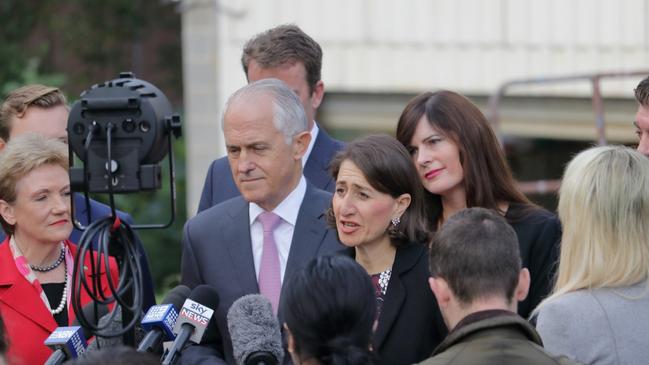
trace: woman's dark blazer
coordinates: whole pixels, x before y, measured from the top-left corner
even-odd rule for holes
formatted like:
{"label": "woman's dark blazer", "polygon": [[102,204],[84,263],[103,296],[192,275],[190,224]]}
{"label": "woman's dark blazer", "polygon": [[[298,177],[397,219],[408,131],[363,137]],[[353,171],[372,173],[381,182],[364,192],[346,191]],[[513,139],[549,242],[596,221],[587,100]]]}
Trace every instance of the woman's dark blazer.
{"label": "woman's dark blazer", "polygon": [[[446,336],[447,330],[433,294],[429,286],[428,251],[424,244],[410,244],[397,249],[391,276],[376,330],[372,339],[372,348],[379,358],[377,364],[386,365],[412,364],[422,361],[430,356],[435,348]],[[353,248],[343,250],[345,254],[354,258],[355,252]]]}
{"label": "woman's dark blazer", "polygon": [[562,232],[561,225],[556,215],[544,209],[528,206],[521,204],[511,203],[505,216],[510,224],[515,230],[519,243],[520,254],[522,259],[522,266],[527,267],[530,272],[531,279],[529,292],[527,298],[518,304],[518,314],[527,319],[532,311],[551,291],[559,255],[559,248]]}

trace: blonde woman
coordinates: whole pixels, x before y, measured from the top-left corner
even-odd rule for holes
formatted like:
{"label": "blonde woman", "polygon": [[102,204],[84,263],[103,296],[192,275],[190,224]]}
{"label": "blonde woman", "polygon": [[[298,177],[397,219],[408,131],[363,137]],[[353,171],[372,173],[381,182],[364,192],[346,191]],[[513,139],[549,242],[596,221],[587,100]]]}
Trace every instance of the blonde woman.
{"label": "blonde woman", "polygon": [[[73,271],[77,248],[68,238],[72,229],[67,147],[63,142],[38,135],[27,134],[12,139],[0,154],[0,224],[8,237],[0,244],[0,314],[3,318],[9,345],[7,359],[9,364],[43,364],[53,352],[42,343],[57,327],[70,325],[76,319],[71,302]],[[104,293],[108,296],[108,276],[106,270],[99,274]],[[116,263],[111,259],[110,268],[110,277],[117,286],[118,275]],[[90,296],[83,290],[80,297],[82,306],[91,301]],[[91,258],[88,254],[83,266],[91,267]],[[91,272],[87,270],[84,274],[88,282],[92,282]],[[95,255],[93,263],[100,258]]]}
{"label": "blonde woman", "polygon": [[606,146],[588,149],[577,155],[567,166],[560,191],[558,211],[563,226],[562,245],[556,283],[552,295],[537,308],[537,327],[547,350],[587,364],[646,364],[649,353],[649,159],[634,150],[620,146]]}

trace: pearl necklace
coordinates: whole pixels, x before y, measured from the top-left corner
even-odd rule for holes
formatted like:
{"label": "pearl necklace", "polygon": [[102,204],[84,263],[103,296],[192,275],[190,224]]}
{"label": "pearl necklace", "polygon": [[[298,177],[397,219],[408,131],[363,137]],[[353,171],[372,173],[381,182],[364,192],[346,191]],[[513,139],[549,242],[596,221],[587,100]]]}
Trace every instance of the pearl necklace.
{"label": "pearl necklace", "polygon": [[58,267],[63,261],[65,257],[65,246],[63,242],[61,242],[61,251],[59,256],[57,260],[53,263],[49,265],[43,266],[29,264],[32,270],[40,272],[48,272]]}
{"label": "pearl necklace", "polygon": [[52,315],[56,315],[62,312],[66,305],[67,301],[67,293],[68,281],[67,264],[64,260],[65,277],[64,286],[61,301],[56,309],[52,310],[50,308],[50,311]]}

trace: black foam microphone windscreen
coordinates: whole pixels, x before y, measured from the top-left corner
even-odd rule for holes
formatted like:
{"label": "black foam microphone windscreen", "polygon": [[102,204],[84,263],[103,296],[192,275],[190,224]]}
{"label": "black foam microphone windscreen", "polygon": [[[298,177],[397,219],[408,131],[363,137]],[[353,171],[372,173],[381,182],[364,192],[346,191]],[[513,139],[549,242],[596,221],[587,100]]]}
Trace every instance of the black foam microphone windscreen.
{"label": "black foam microphone windscreen", "polygon": [[[107,331],[115,333],[123,329],[121,307],[117,304],[116,312],[112,319],[110,313],[105,315],[100,318],[98,324],[100,327],[107,326],[105,331]],[[96,336],[94,341],[88,345],[88,351],[102,348],[123,346],[123,336],[109,337],[104,337]],[[135,342],[138,343],[142,340],[145,334],[144,330],[139,325],[135,325]]]}
{"label": "black foam microphone windscreen", "polygon": [[232,341],[234,357],[238,365],[265,364],[269,365],[282,363],[284,355],[282,340],[278,319],[273,313],[271,304],[266,297],[258,294],[250,294],[237,299],[230,308],[227,315],[227,323]]}
{"label": "black foam microphone windscreen", "polygon": [[[82,312],[84,317],[92,324],[96,326],[99,322],[100,319],[109,313],[109,309],[107,305],[103,304],[97,304],[95,309],[95,302],[91,302],[82,307]],[[89,339],[94,336],[94,335],[91,329],[83,326],[80,323],[76,317],[72,324],[75,326],[82,326],[82,327],[83,333],[86,339]]]}

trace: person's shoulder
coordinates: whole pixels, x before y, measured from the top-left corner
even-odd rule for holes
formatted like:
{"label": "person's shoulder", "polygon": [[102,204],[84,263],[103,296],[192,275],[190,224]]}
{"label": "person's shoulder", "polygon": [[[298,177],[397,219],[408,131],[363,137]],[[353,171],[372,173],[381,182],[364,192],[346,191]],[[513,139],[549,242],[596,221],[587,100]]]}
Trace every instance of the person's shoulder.
{"label": "person's shoulder", "polygon": [[442,352],[435,354],[431,357],[416,365],[444,365],[465,364],[465,361],[469,361],[469,357],[473,357],[473,352],[469,349],[467,352],[467,343],[460,342],[452,345],[448,348]]}
{"label": "person's shoulder", "polygon": [[345,144],[344,142],[331,137],[324,129],[320,127],[315,143],[314,148],[325,148],[330,151],[335,152],[344,148]]}
{"label": "person's shoulder", "polygon": [[557,296],[546,301],[541,304],[538,311],[537,325],[542,327],[544,323],[551,322],[565,324],[569,323],[579,323],[584,321],[589,322],[594,316],[601,309],[591,291],[585,290],[579,290]]}
{"label": "person's shoulder", "polygon": [[224,156],[216,159],[211,163],[210,168],[210,169],[219,171],[222,170],[226,170],[229,174],[230,172],[230,167],[228,159]]}
{"label": "person's shoulder", "polygon": [[312,199],[325,200],[328,202],[330,201],[333,195],[333,194],[327,191],[321,189],[317,187],[311,183],[307,181],[307,187],[305,195],[305,201],[308,202],[307,199]]}
{"label": "person's shoulder", "polygon": [[[93,220],[106,217],[111,215],[111,209],[108,205],[98,201],[91,198],[89,201],[91,213],[91,216]],[[123,220],[132,225],[133,220],[130,214],[117,209],[117,215]],[[79,204],[85,204],[85,197],[79,193],[75,193],[77,197],[76,206],[79,207]],[[85,214],[78,208],[75,212],[75,216],[78,218]],[[80,221],[85,221],[85,216],[84,219]]]}
{"label": "person's shoulder", "polygon": [[533,220],[542,219],[540,220],[556,219],[556,215],[543,207],[531,204],[517,203],[510,203],[508,210],[506,215],[509,217],[527,220]]}
{"label": "person's shoulder", "polygon": [[240,209],[247,207],[247,203],[242,196],[237,196],[232,198],[231,198],[199,212],[194,216],[188,219],[187,223],[193,222],[191,223],[206,221],[211,221],[214,223],[213,219],[221,217],[224,215],[232,216],[239,212]]}
{"label": "person's shoulder", "polygon": [[540,227],[560,229],[560,222],[557,215],[544,208],[535,205],[516,203],[511,203],[506,215],[507,220],[514,228],[519,227]]}

